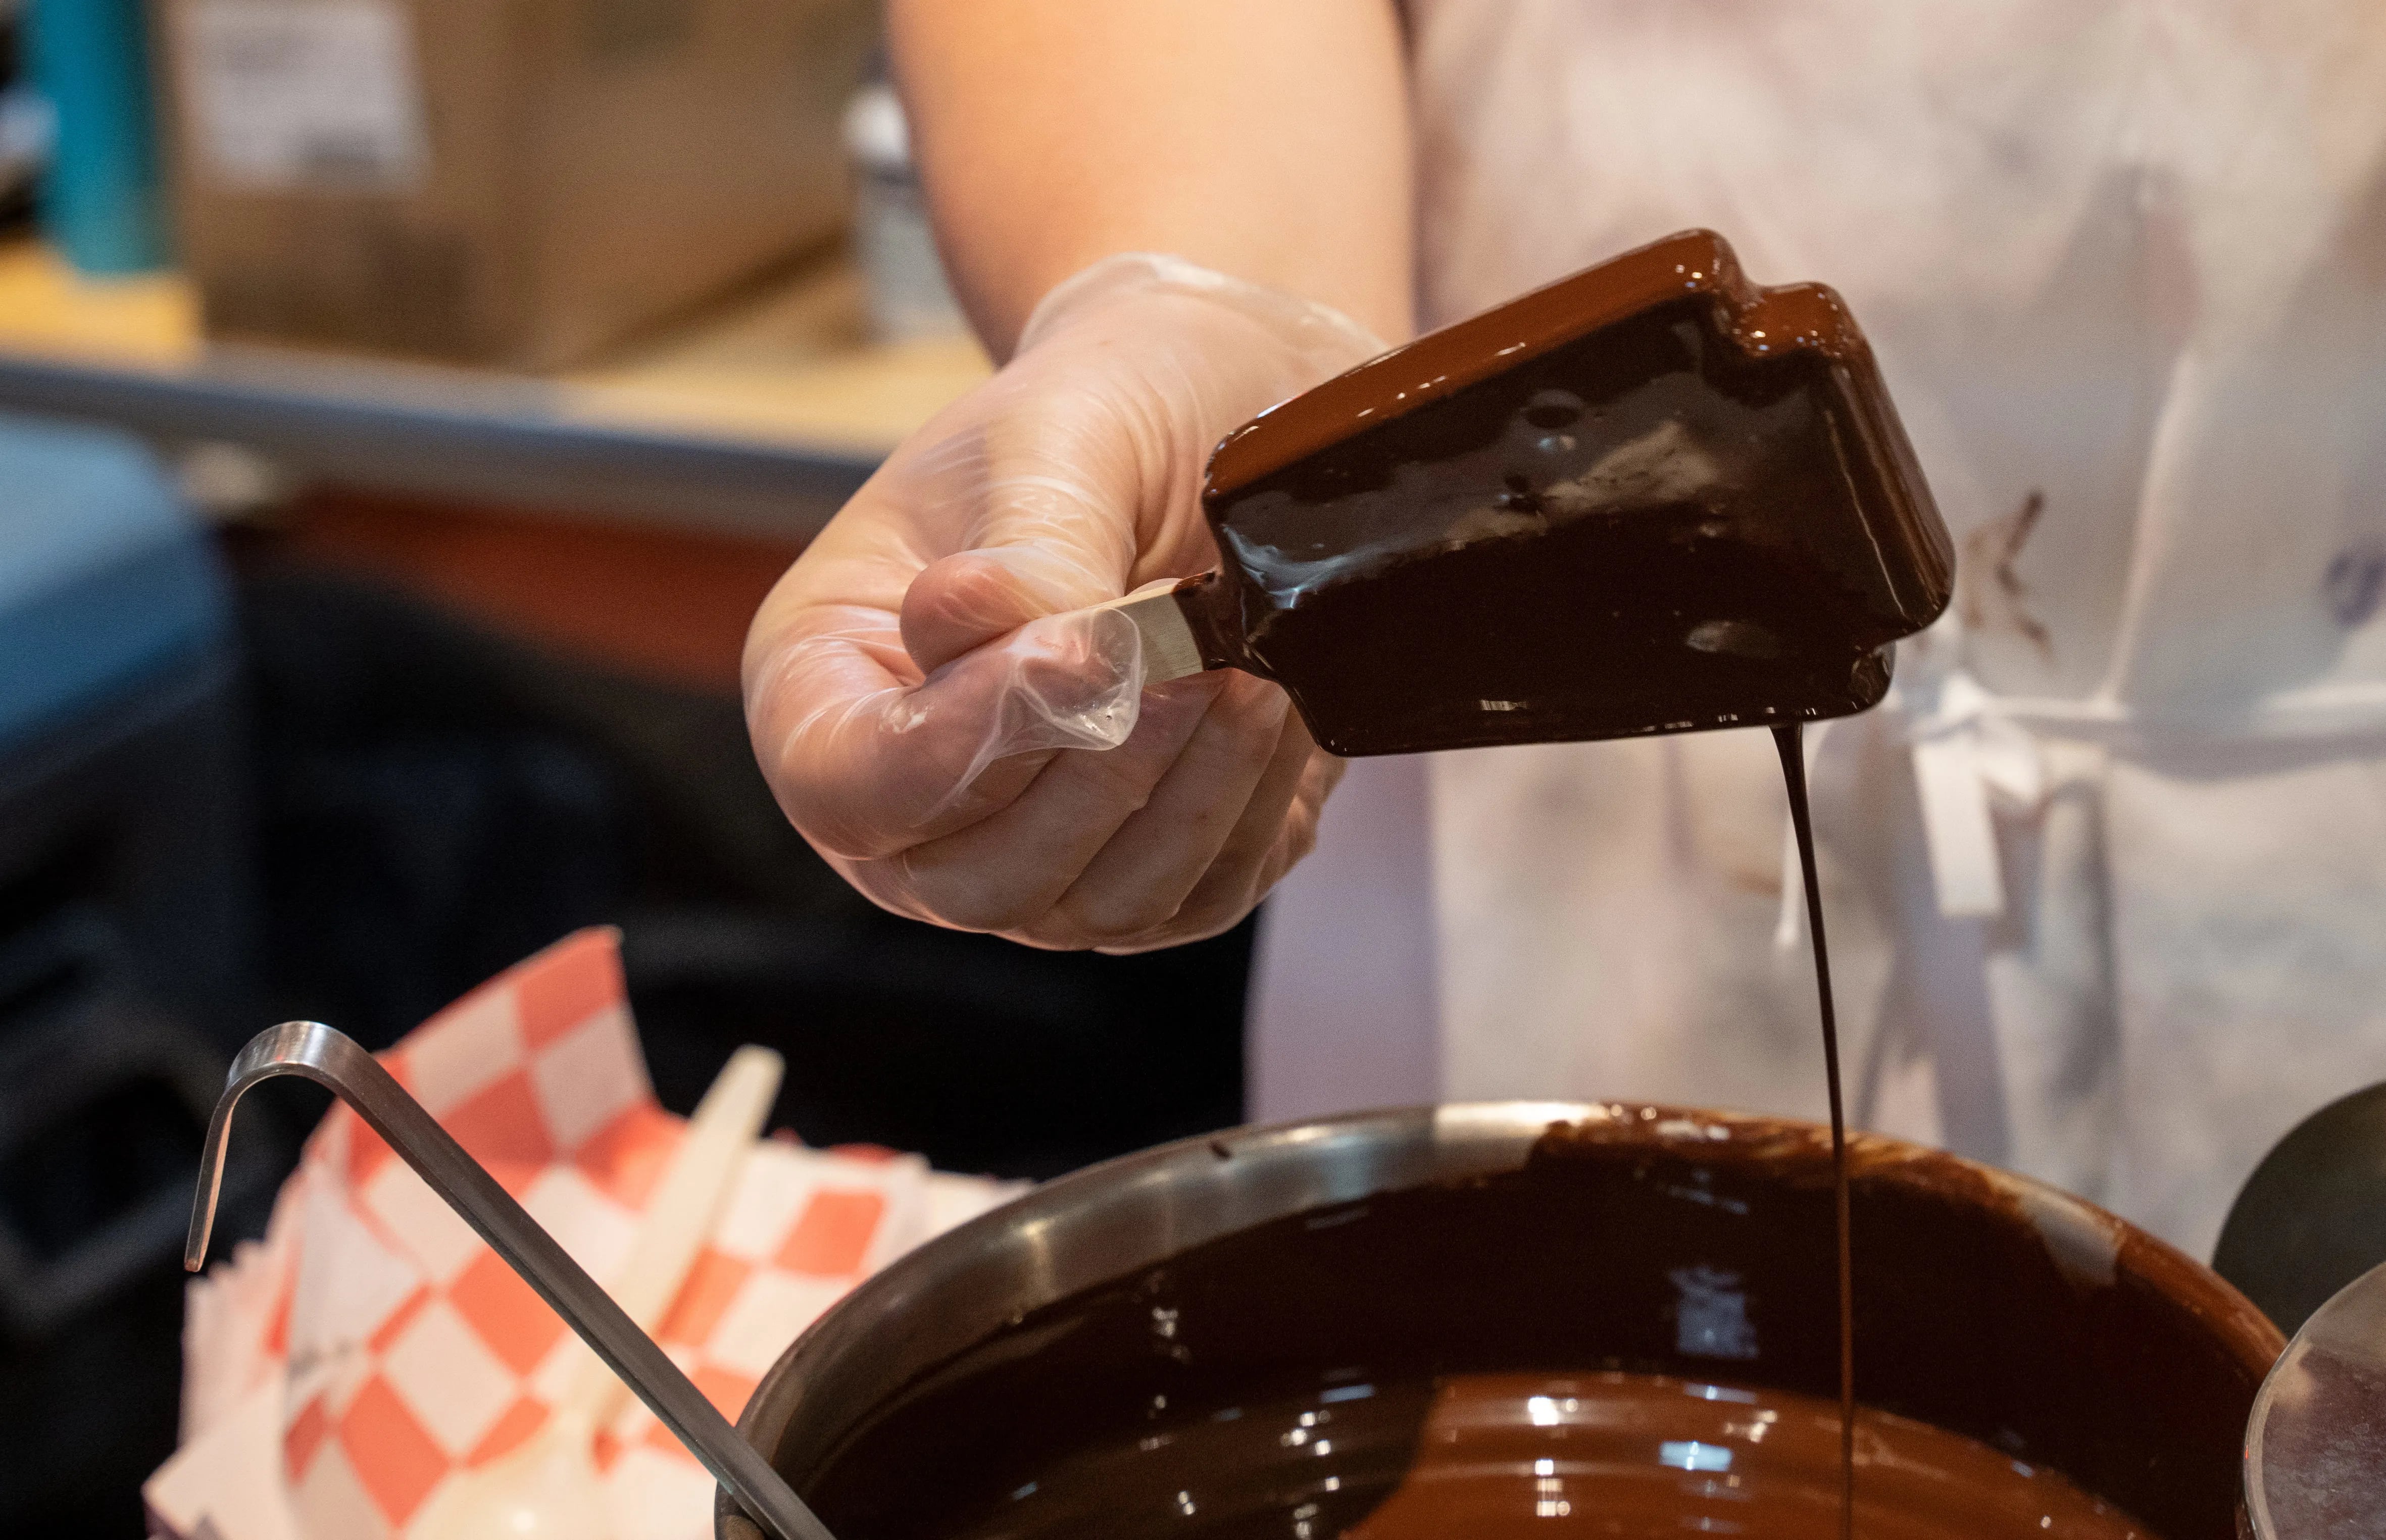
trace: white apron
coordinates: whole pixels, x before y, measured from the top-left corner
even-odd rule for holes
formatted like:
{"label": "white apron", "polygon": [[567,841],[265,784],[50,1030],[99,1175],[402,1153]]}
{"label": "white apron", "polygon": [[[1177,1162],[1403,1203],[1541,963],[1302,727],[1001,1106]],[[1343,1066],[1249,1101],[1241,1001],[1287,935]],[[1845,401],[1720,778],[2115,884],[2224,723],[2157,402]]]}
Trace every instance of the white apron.
{"label": "white apron", "polygon": [[[2386,10],[2364,0],[1412,0],[1425,323],[1443,322],[1679,227],[1722,230],[1758,282],[1828,281],[1865,324],[1964,557],[1950,620],[1903,652],[1890,704],[1828,730],[1813,750],[1827,908],[1858,1121],[2048,1178],[2207,1255],[2234,1189],[2272,1141],[2317,1105],[2386,1076]],[[1784,808],[1771,744],[1759,732],[1445,755],[1417,770],[1362,762],[1263,936],[1254,1043],[1255,1108],[1262,1116],[1428,1096],[1645,1097],[1819,1116],[1825,1104],[1809,961],[1783,886]]]}

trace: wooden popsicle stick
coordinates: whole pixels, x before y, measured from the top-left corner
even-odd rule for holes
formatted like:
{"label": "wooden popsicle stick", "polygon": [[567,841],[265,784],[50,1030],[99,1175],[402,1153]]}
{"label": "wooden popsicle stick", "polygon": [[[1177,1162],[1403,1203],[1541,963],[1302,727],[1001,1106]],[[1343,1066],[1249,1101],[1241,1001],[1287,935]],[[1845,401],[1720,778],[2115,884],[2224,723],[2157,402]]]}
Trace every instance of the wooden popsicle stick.
{"label": "wooden popsicle stick", "polygon": [[1158,684],[1204,671],[1205,665],[1194,630],[1177,598],[1178,591],[1200,582],[1200,579],[1162,579],[1144,585],[1123,597],[1089,607],[1092,610],[1115,610],[1128,617],[1141,636],[1146,685]]}

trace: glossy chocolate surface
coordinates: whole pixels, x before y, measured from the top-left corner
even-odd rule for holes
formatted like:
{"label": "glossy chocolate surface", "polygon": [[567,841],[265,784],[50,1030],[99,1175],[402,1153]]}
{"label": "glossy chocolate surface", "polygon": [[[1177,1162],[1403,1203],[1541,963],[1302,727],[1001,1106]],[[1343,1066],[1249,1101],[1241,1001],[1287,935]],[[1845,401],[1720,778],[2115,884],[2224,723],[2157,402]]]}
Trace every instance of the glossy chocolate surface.
{"label": "glossy chocolate surface", "polygon": [[[1768,1540],[1822,1540],[1840,1533],[1840,1414],[1836,1403],[1777,1389],[1644,1375],[1459,1375],[1438,1385],[1412,1462],[1388,1498],[1350,1533],[1352,1540],[1611,1536],[1647,1540],[1692,1534],[1757,1535]],[[2125,1513],[2082,1492],[2057,1473],[1927,1424],[1866,1409],[1855,1422],[1859,1494],[1854,1526],[1868,1540],[2151,1540],[2150,1533]],[[1337,1433],[1356,1421],[1329,1407],[1312,1433]]]}
{"label": "glossy chocolate surface", "polygon": [[[1799,1443],[1823,1463],[1821,1531],[1836,1529],[1837,1313],[1828,1139],[1813,1125],[1618,1107],[1603,1118],[1551,1128],[1522,1169],[1378,1196],[1251,1227],[1021,1316],[853,1419],[801,1484],[827,1523],[848,1540],[1026,1535],[1403,1536],[1392,1496],[1432,1466],[1437,1396],[1468,1393],[1461,1377],[1647,1375],[1813,1398],[1752,1402],[1827,1421]],[[1932,1152],[1860,1135],[1852,1144],[1858,1392],[1869,1406],[1960,1434],[2011,1461],[2060,1471],[2083,1493],[2165,1540],[2235,1540],[2237,1449],[2248,1406],[2279,1340],[2259,1314],[2190,1259],[2081,1203]],[[1960,1467],[1984,1511],[2007,1500],[1990,1466]]]}
{"label": "glossy chocolate surface", "polygon": [[1203,495],[1224,562],[1221,576],[1179,595],[1208,658],[1280,680],[1321,745],[1344,756],[1618,736],[1839,717],[1876,704],[1890,682],[1889,644],[1935,619],[1952,591],[1952,548],[1861,334],[1835,294],[1816,285],[1753,289],[1719,237],[1699,231],[1657,243],[1397,350],[1271,410],[1220,444]]}
{"label": "glossy chocolate surface", "polygon": [[[1770,1387],[1612,1371],[1600,1373],[1458,1375],[1423,1385],[1357,1383],[1226,1410],[1191,1427],[1158,1434],[1126,1429],[1110,1444],[1073,1452],[960,1521],[951,1540],[1033,1534],[1057,1540],[1209,1534],[1363,1540],[1556,1540],[1592,1535],[1644,1540],[1700,1534],[1824,1540],[1840,1532],[1840,1421],[1836,1403]],[[1929,1425],[1866,1410],[1858,1420],[1859,1531],[1872,1540],[2154,1540],[2144,1526],[2053,1471]]]}

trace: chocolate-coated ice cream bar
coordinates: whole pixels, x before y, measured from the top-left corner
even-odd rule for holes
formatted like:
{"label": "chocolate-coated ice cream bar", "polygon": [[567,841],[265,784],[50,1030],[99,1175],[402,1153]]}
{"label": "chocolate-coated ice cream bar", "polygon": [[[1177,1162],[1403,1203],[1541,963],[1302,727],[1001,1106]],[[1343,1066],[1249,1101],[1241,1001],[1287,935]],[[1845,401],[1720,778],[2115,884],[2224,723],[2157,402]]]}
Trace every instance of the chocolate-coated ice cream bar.
{"label": "chocolate-coated ice cream bar", "polygon": [[1229,666],[1279,681],[1323,747],[1353,756],[1776,724],[1851,714],[1877,703],[1890,682],[1890,644],[1928,625],[1951,596],[1953,548],[1862,333],[1838,295],[1819,284],[1752,287],[1720,235],[1691,231],[1636,250],[1386,354],[1272,409],[1226,437],[1212,456],[1203,497],[1224,566],[1117,602],[1142,630],[1151,681]]}

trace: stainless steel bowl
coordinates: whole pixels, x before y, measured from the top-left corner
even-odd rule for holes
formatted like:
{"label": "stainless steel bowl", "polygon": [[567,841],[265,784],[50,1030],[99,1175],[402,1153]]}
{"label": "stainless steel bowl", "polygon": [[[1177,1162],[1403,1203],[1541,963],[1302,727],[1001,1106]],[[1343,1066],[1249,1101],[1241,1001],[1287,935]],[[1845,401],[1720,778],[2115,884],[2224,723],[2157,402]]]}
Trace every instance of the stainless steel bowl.
{"label": "stainless steel bowl", "polygon": [[[1001,1333],[1026,1311],[1152,1267],[1189,1248],[1268,1221],[1397,1191],[1521,1171],[1554,1122],[1582,1126],[1648,1170],[1692,1173],[1681,1201],[1702,1202],[1695,1173],[1727,1165],[1777,1186],[1781,1204],[1827,1214],[1827,1134],[1813,1124],[1673,1108],[1554,1103],[1501,1103],[1402,1109],[1230,1132],[1123,1158],[1055,1181],[915,1250],[857,1289],[793,1344],[755,1392],[739,1430],[807,1495],[852,1434],[930,1370]],[[2256,1386],[2283,1344],[2266,1319],[2210,1270],[2091,1206],[2038,1183],[1918,1146],[1865,1135],[1853,1141],[1862,1356],[1869,1331],[1908,1358],[1938,1343],[2061,1346],[2043,1384],[2000,1385],[1995,1405],[1970,1412],[1967,1385],[1886,1374],[1865,1398],[2030,1451],[2149,1521],[2168,1540],[2229,1540],[2235,1531],[2235,1445]],[[1785,1384],[1812,1369],[1759,1356],[1728,1367],[1746,1378]],[[2142,1370],[2162,1381],[2161,1404],[2136,1406],[2112,1380]],[[715,1523],[721,1540],[760,1540],[748,1521],[723,1505]],[[1810,1270],[1796,1280],[1794,1308],[1832,1309]],[[1585,1181],[1635,1182],[1630,1160]],[[1540,1304],[1486,1296],[1487,1308],[1528,1313]],[[1417,1236],[1419,1267],[1432,1266],[1433,1236]],[[1699,1263],[1701,1258],[1651,1255],[1651,1267]],[[1619,1233],[1614,1246],[1659,1245]],[[1764,1271],[1764,1254],[1734,1264]]]}

